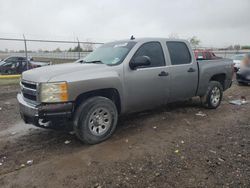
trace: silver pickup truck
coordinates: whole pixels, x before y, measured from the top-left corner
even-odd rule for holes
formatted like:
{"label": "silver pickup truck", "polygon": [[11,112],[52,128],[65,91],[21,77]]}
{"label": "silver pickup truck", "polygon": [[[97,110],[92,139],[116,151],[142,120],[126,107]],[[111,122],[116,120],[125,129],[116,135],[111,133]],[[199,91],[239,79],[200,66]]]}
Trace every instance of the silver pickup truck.
{"label": "silver pickup truck", "polygon": [[21,87],[21,93],[17,96],[20,106],[20,112],[23,119],[26,123],[31,123],[37,126],[46,127],[60,126],[60,122],[67,121],[72,122],[74,130],[78,138],[82,141],[89,144],[96,144],[110,137],[116,128],[118,116],[122,114],[136,112],[154,108],[172,102],[190,98],[196,96],[200,96],[203,105],[208,108],[213,109],[218,107],[222,99],[223,92],[231,86],[233,71],[233,61],[226,59],[220,59],[197,62],[193,52],[188,42],[184,40],[173,40],[162,38],[142,38],[144,39],[123,40],[105,44],[84,58],[72,63],[39,68],[24,72],[20,83]]}

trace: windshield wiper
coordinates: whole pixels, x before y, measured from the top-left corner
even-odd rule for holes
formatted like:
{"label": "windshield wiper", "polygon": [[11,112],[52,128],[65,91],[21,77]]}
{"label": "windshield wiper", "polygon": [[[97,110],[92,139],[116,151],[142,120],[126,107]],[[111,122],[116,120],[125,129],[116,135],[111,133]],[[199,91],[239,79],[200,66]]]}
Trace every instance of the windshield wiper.
{"label": "windshield wiper", "polygon": [[95,61],[90,61],[84,63],[91,63],[104,64],[101,60],[93,60]]}

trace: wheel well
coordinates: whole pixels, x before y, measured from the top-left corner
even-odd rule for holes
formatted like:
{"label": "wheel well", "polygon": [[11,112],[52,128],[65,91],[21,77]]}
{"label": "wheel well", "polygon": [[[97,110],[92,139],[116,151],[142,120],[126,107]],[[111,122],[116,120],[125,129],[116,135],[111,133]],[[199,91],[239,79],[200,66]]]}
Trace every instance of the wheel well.
{"label": "wheel well", "polygon": [[76,98],[75,103],[75,109],[77,109],[82,102],[91,97],[98,96],[106,97],[107,98],[111,100],[115,103],[118,112],[120,115],[121,109],[121,104],[119,92],[116,89],[112,88],[108,88],[106,89],[102,89],[91,91],[84,93],[81,94]]}
{"label": "wheel well", "polygon": [[213,76],[212,76],[210,80],[211,81],[216,81],[220,82],[224,90],[224,88],[226,76],[225,74],[218,74]]}

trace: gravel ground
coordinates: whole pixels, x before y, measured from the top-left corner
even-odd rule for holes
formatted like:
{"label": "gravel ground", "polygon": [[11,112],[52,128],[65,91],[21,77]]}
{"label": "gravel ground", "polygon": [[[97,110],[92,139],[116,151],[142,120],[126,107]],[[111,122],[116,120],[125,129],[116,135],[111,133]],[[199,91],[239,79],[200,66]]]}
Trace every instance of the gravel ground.
{"label": "gravel ground", "polygon": [[[23,123],[19,117],[17,103],[15,98],[19,86],[0,86],[0,187],[112,187],[250,187],[250,105],[236,106],[229,104],[228,100],[237,99],[243,96],[250,100],[250,87],[233,85],[224,95],[224,99],[220,107],[215,110],[207,110],[199,106],[199,100],[195,98],[191,101],[171,104],[163,108],[127,116],[120,119],[118,128],[112,138],[100,144],[91,146],[85,145],[78,141],[75,136],[66,132],[40,129]],[[206,115],[204,117],[195,115],[200,111]],[[28,160],[33,160],[30,165],[26,164]],[[70,141],[69,145],[64,143]]]}

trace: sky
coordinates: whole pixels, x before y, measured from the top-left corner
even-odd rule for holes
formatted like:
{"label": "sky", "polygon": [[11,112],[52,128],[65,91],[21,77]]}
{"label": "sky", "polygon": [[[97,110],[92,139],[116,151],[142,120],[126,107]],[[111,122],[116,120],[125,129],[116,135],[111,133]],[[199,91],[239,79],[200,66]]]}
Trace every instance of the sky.
{"label": "sky", "polygon": [[[224,47],[235,44],[246,45],[250,45],[250,0],[147,0],[63,0],[0,0],[0,38],[6,37],[11,38],[22,38],[23,34],[26,38],[37,39],[64,40],[76,40],[98,42],[107,42],[115,40],[128,39],[133,34],[136,38],[143,37],[169,37],[174,36],[180,38],[187,39],[194,36],[201,40],[201,46],[206,47]],[[71,45],[67,45],[46,43],[28,43],[28,49],[52,49],[57,47],[66,48]],[[0,50],[9,49],[15,50],[20,49],[24,46],[22,42],[0,41]]]}

